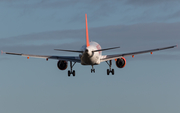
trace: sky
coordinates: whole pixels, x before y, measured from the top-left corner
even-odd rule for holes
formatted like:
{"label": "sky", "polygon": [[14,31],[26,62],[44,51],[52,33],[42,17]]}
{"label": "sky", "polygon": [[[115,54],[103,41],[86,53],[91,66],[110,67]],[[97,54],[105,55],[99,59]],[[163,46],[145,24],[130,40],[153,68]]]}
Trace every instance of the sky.
{"label": "sky", "polygon": [[[80,64],[76,64],[73,69],[76,70],[76,77],[68,77],[67,74],[69,67],[64,71],[57,69],[57,60],[49,60],[33,58],[27,59],[26,57],[6,55],[0,55],[0,113],[57,113],[61,112],[66,113],[101,113],[99,112],[107,113],[111,112],[118,113],[180,113],[180,92],[179,88],[180,84],[180,48],[178,47],[173,49],[155,52],[151,55],[150,53],[142,55],[136,55],[134,58],[130,57],[126,57],[126,66],[122,69],[117,68],[114,60],[112,68],[115,69],[115,75],[107,75],[106,70],[110,67],[104,62],[99,65],[95,66],[96,73],[90,73],[91,66],[83,66]],[[89,34],[90,40],[98,42],[102,48],[120,46],[120,48],[112,51],[104,51],[102,55],[111,54],[124,53],[150,49],[175,45],[180,45],[180,1],[178,0],[86,0],[0,0],[0,49],[7,52],[12,52],[41,55],[78,56],[78,54],[55,51],[53,49],[68,49],[79,50],[85,43],[85,13],[87,13],[88,18]]]}

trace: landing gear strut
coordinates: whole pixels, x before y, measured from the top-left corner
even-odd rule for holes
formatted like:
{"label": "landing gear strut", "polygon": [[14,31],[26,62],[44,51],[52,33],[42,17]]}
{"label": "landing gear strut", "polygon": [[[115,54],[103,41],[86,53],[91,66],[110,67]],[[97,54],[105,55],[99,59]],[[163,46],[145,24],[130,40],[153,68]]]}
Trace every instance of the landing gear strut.
{"label": "landing gear strut", "polygon": [[111,72],[113,76],[114,74],[114,69],[111,69],[112,64],[112,60],[110,60],[108,64],[108,61],[105,62],[109,65],[109,69],[107,69],[107,74],[108,76]]}
{"label": "landing gear strut", "polygon": [[95,74],[95,70],[92,64],[91,74],[92,73],[94,72]]}
{"label": "landing gear strut", "polygon": [[72,70],[73,66],[77,63],[75,61],[73,65],[72,66],[72,61],[70,61],[70,69],[72,69],[68,71],[68,75],[70,78],[71,73],[74,77],[75,75],[75,70]]}

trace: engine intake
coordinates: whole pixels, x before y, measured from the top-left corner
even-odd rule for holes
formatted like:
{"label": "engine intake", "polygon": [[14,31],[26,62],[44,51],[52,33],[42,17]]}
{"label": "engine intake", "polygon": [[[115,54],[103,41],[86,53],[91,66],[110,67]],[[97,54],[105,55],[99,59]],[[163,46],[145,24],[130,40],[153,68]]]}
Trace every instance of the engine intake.
{"label": "engine intake", "polygon": [[68,65],[67,61],[59,60],[57,64],[57,67],[61,70],[65,70],[66,69]]}
{"label": "engine intake", "polygon": [[126,59],[123,57],[116,60],[116,66],[119,68],[124,68],[126,64]]}

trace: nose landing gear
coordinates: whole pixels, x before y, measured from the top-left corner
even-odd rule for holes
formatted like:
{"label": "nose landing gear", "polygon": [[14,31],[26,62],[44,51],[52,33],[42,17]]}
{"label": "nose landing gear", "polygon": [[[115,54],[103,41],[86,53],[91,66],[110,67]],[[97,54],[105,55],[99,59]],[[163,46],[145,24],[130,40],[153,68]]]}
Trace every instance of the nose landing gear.
{"label": "nose landing gear", "polygon": [[92,66],[91,73],[95,73],[95,69],[94,68],[92,64]]}

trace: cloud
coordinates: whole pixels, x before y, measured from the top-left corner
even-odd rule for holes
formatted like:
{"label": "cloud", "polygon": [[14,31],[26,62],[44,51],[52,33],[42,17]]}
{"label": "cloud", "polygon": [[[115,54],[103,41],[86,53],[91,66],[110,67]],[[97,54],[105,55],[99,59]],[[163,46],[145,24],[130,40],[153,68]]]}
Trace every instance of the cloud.
{"label": "cloud", "polygon": [[23,0],[0,0],[0,2],[2,2],[7,3],[9,7],[19,8],[26,9],[41,9],[39,8],[46,9],[58,9],[69,10],[73,9],[77,11],[77,12],[81,11],[80,12],[84,11],[86,12],[93,11],[93,13],[97,13],[99,15],[107,15],[108,12],[112,12],[112,10],[115,11],[114,9],[116,9],[115,6],[118,7],[117,4],[121,3],[120,1],[116,0],[112,0],[111,2],[102,0],[50,0],[52,1],[46,0],[39,0],[35,1]]}
{"label": "cloud", "polygon": [[[80,23],[85,13],[88,13],[88,19],[90,19],[92,23],[93,22],[99,22],[101,26],[103,21],[105,24],[114,25],[116,21],[116,23],[124,23],[128,24],[154,22],[179,22],[179,18],[177,18],[176,13],[176,12],[180,10],[179,8],[180,2],[177,0],[123,0],[113,0],[109,1],[105,0],[54,0],[23,0],[25,1],[17,0],[8,0],[6,1],[2,0],[8,4],[8,8],[15,9],[20,16],[28,17],[28,16],[37,18],[38,19],[58,21],[61,20],[66,20],[67,22],[65,23]],[[178,13],[177,13],[178,16],[180,14]],[[48,12],[46,13],[43,12]]]}
{"label": "cloud", "polygon": [[126,0],[126,3],[136,5],[150,5],[161,4],[164,3],[162,4],[167,3],[171,3],[169,4],[176,2],[180,2],[179,0]]}
{"label": "cloud", "polygon": [[176,13],[171,14],[166,17],[168,19],[179,18],[180,16],[180,10],[178,11],[174,12]]}
{"label": "cloud", "polygon": [[[143,24],[125,25],[107,26],[103,27],[91,28],[89,30],[89,34],[90,40],[98,42],[102,47],[103,48],[118,46],[122,46],[120,47],[122,48],[111,51],[103,52],[106,54],[122,53],[142,50],[152,49],[160,47],[164,47],[173,45],[177,44],[180,45],[180,33],[179,31],[180,27],[180,23],[168,23],[170,24],[162,23],[151,23],[149,24]],[[85,44],[85,29],[80,29],[76,30],[67,30],[47,32],[38,33],[20,36],[7,38],[8,39],[0,39],[0,48],[3,50],[11,52],[21,52],[26,53],[49,54],[53,54],[58,53],[53,50],[53,49],[57,48],[78,50],[82,47],[81,46]],[[172,49],[171,52],[179,53],[179,48],[177,49]]]}
{"label": "cloud", "polygon": [[180,27],[180,23],[173,23],[169,24],[163,23],[151,23],[147,24],[139,24],[129,25],[125,25],[109,26],[91,29],[90,28],[91,37],[98,37],[97,40],[102,40],[103,38],[103,43],[104,41],[106,46],[112,39],[116,41],[112,44],[121,44],[125,45],[128,43],[137,45],[135,44],[145,45],[142,43],[150,43],[148,44],[155,43],[171,43],[176,42],[180,40],[180,35],[179,31]]}
{"label": "cloud", "polygon": [[[60,44],[62,40],[63,41],[67,42],[67,40],[72,40],[69,42],[73,41],[71,42],[76,42],[76,40],[80,41],[80,37],[84,37],[85,33],[81,31],[85,31],[83,30],[63,30],[61,31],[57,31],[43,32],[31,34],[18,36],[13,37],[5,38],[0,39],[0,44],[12,45],[16,45],[20,43],[22,44],[26,44],[31,42],[36,44],[36,42],[39,42],[39,44],[49,43],[56,42],[56,45],[58,40]],[[45,43],[40,43],[40,41],[44,42]]]}
{"label": "cloud", "polygon": [[[151,42],[155,41],[155,42],[163,40],[164,41],[173,41],[178,42],[176,41],[180,40],[180,35],[179,31],[180,27],[180,23],[149,23],[145,24],[141,24],[125,25],[118,25],[101,27],[89,28],[89,29],[90,40],[95,40],[105,42],[105,44],[109,43],[111,39],[116,40],[118,40],[113,43],[119,43],[118,41],[121,41],[121,42],[126,41],[133,42],[137,40],[139,42],[137,43],[146,42]],[[14,37],[4,38],[0,39],[0,44],[2,45],[6,45],[11,44],[13,45],[20,42],[24,42],[24,44],[25,44],[30,41],[42,41],[46,43],[50,43],[51,45],[51,41],[61,41],[64,39],[76,41],[76,40],[80,41],[84,40],[85,34],[85,29],[79,29],[75,30],[67,30],[55,31],[43,32],[31,34],[23,35]]]}
{"label": "cloud", "polygon": [[86,7],[89,8],[91,7],[92,10],[91,4],[92,5],[97,5],[106,4],[110,3],[108,4],[113,4],[115,2],[120,2],[117,0],[113,0],[110,2],[102,0],[50,0],[52,1],[46,0],[36,0],[32,1],[26,0],[0,0],[0,2],[11,3],[16,3],[18,4],[13,4],[18,6],[22,5],[24,7],[31,6],[33,9],[34,5],[37,9],[38,7],[45,8],[54,8],[71,7],[75,6],[84,7],[88,6],[90,7]]}
{"label": "cloud", "polygon": [[[46,55],[57,55],[61,54],[61,56],[66,55],[77,55],[78,57],[79,53],[75,54],[75,53],[66,52],[56,51],[53,49],[66,49],[79,50],[81,46],[80,47],[78,42],[75,43],[66,44],[56,45],[51,44],[37,45],[21,45],[5,46],[1,47],[2,50],[6,52],[14,52],[18,53],[31,54]],[[65,53],[67,54],[64,54]]]}
{"label": "cloud", "polygon": [[[39,8],[37,7],[46,8],[55,8],[70,7],[77,6],[82,8],[83,7],[89,8],[93,9],[95,5],[97,6],[97,5],[101,7],[102,4],[102,6],[105,5],[107,7],[114,5],[120,4],[124,4],[124,3],[128,4],[139,5],[148,5],[170,3],[180,3],[180,1],[178,0],[113,0],[109,1],[103,0],[50,0],[31,0],[33,1],[27,0],[0,0],[0,2],[11,3],[19,3],[14,5],[26,7],[28,6],[34,8],[34,7]],[[92,7],[93,5],[93,8]]]}

